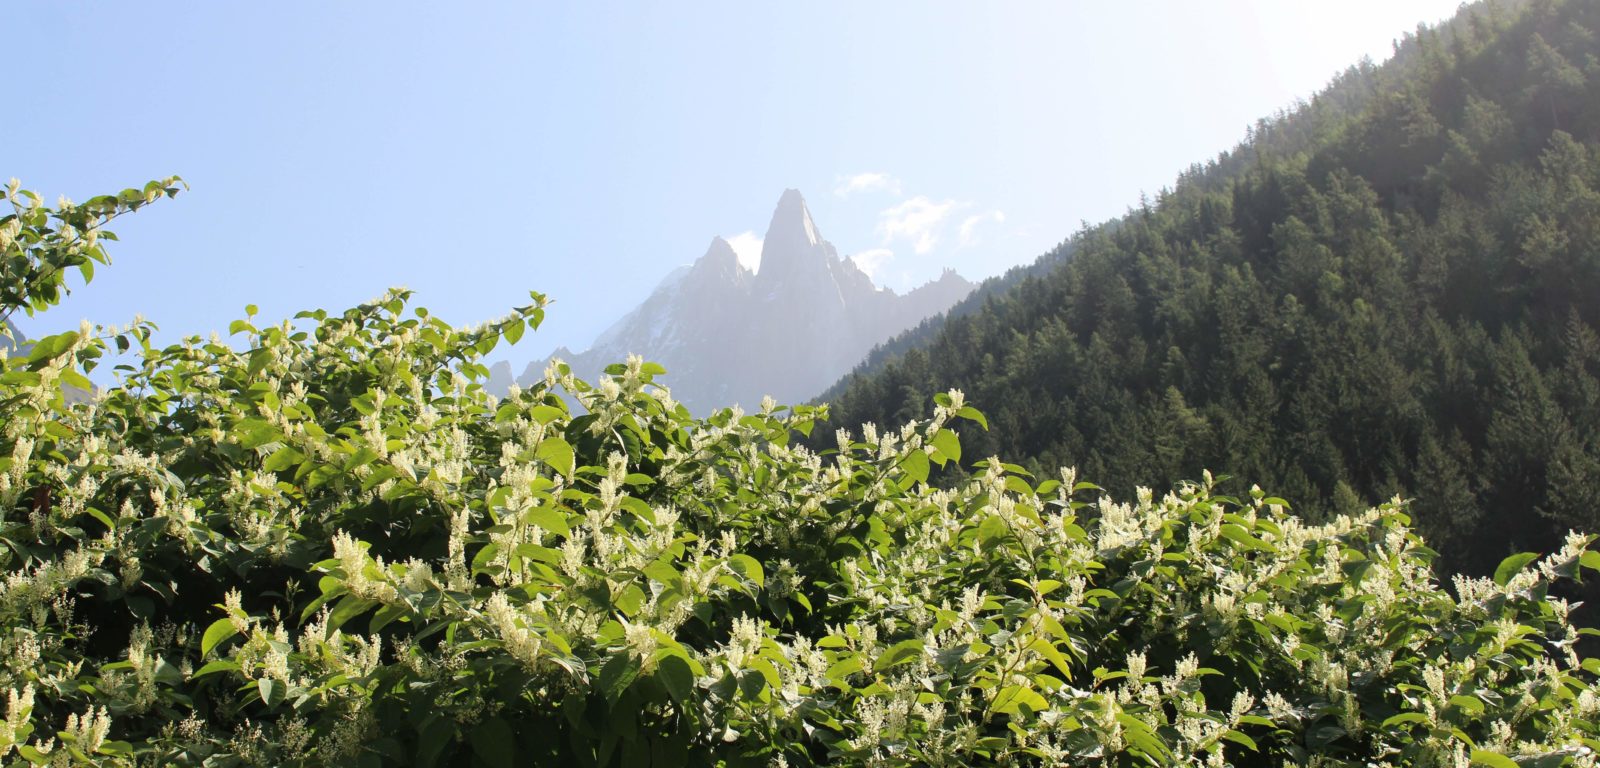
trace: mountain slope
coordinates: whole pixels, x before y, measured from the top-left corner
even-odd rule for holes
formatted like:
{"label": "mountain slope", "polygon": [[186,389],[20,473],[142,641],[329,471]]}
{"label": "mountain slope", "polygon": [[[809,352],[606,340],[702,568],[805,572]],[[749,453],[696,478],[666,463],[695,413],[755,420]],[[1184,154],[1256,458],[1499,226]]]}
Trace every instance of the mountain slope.
{"label": "mountain slope", "polygon": [[1482,571],[1516,549],[1548,549],[1569,528],[1600,530],[1600,264],[1600,5],[1586,2],[1471,5],[1447,25],[1409,37],[1389,64],[1356,68],[1300,111],[1258,124],[1249,142],[1205,168],[1193,168],[1155,204],[1073,237],[1059,266],[991,294],[831,391],[835,424],[890,423],[921,413],[932,393],[957,387],[989,414],[993,432],[967,434],[970,455],[1032,456],[1036,467],[1074,463],[1088,476],[1120,479],[1119,492],[1196,477],[1203,467],[1260,481],[1314,517],[1399,493],[1411,499],[1420,527],[1462,567]]}
{"label": "mountain slope", "polygon": [[[581,378],[596,380],[604,367],[636,355],[663,365],[670,374],[663,378],[675,397],[696,412],[737,404],[754,408],[766,394],[784,403],[811,399],[858,362],[874,345],[942,311],[971,291],[972,284],[952,272],[903,295],[875,287],[870,278],[822,237],[800,192],[790,189],[781,195],[765,235],[760,271],[753,273],[742,266],[730,245],[718,236],[695,263],[672,272],[644,302],[604,332],[589,350],[579,353],[560,348],[552,357],[566,361]],[[510,384],[510,366],[502,363],[492,370],[491,390],[502,391]],[[543,376],[545,361],[530,365],[517,380],[525,384]]]}

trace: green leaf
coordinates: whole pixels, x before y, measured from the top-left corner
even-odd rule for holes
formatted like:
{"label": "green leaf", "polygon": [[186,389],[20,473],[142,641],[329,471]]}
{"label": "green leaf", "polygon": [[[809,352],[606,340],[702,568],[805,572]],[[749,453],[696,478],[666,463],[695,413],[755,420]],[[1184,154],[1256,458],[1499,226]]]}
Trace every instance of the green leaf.
{"label": "green leaf", "polygon": [[914,481],[926,484],[930,470],[930,461],[927,453],[920,449],[909,452],[900,462],[901,469]]}
{"label": "green leaf", "polygon": [[1009,535],[1010,531],[1008,524],[1003,518],[997,515],[990,515],[981,522],[976,530],[980,542],[986,546],[993,546]]}
{"label": "green leaf", "polygon": [[516,768],[516,735],[507,721],[499,717],[494,717],[476,726],[469,735],[469,742],[475,755],[492,768]]}
{"label": "green leaf", "polygon": [[28,745],[18,744],[16,748],[19,754],[29,761],[34,764],[47,765],[51,763],[51,756],[40,751],[36,748]]}
{"label": "green leaf", "polygon": [[1520,768],[1515,761],[1499,753],[1488,750],[1474,749],[1470,755],[1471,763],[1476,764],[1490,766],[1490,768]]}
{"label": "green leaf", "polygon": [[191,680],[206,676],[212,674],[228,671],[237,671],[241,668],[238,663],[228,660],[215,660],[206,664],[189,676]]}
{"label": "green leaf", "polygon": [[111,530],[115,530],[118,526],[116,521],[111,518],[102,511],[93,507],[87,507],[86,512],[91,516]]}
{"label": "green leaf", "polygon": [[544,437],[534,454],[564,476],[570,478],[575,468],[575,453],[573,447],[562,437],[552,435]]}
{"label": "green leaf", "polygon": [[728,562],[731,569],[742,577],[754,582],[759,587],[764,587],[764,571],[760,562],[747,555],[741,554],[735,554],[730,557]]}
{"label": "green leaf", "polygon": [[271,472],[282,471],[297,466],[306,459],[305,454],[293,447],[285,446],[272,453],[263,462],[262,467],[264,471]]}
{"label": "green leaf", "polygon": [[270,423],[259,419],[245,419],[234,424],[230,432],[233,437],[243,448],[252,449],[283,440],[283,434],[279,429]]}
{"label": "green leaf", "polygon": [[1171,750],[1157,733],[1141,720],[1128,714],[1117,714],[1116,721],[1124,727],[1129,744],[1137,750],[1158,763],[1166,763]]}
{"label": "green leaf", "polygon": [[94,390],[94,385],[83,375],[75,370],[67,369],[60,372],[60,379],[62,383],[68,387],[74,388],[82,391],[91,392]]}
{"label": "green leaf", "polygon": [[1232,523],[1226,523],[1221,526],[1219,531],[1222,536],[1248,549],[1270,549],[1269,545],[1249,533],[1243,526]]}
{"label": "green leaf", "polygon": [[203,659],[221,642],[238,634],[231,619],[226,618],[217,620],[211,624],[203,634],[201,645],[201,655]]}
{"label": "green leaf", "polygon": [[1426,714],[1415,712],[1403,712],[1390,717],[1382,722],[1382,727],[1387,728],[1398,725],[1426,722],[1430,719]]}
{"label": "green leaf", "polygon": [[677,655],[668,653],[662,655],[657,664],[654,676],[666,689],[668,693],[680,706],[690,703],[695,691],[694,681],[695,677],[686,660]]}
{"label": "green leaf", "polygon": [[78,341],[79,335],[76,331],[44,337],[35,342],[27,357],[31,368],[37,369],[65,353],[69,349]]}
{"label": "green leaf", "polygon": [[529,411],[529,415],[542,424],[548,424],[566,415],[565,411],[554,406],[542,404],[532,407]]}
{"label": "green leaf", "polygon": [[1539,557],[1538,553],[1524,552],[1505,558],[1496,569],[1494,575],[1494,581],[1497,585],[1504,586],[1525,566]]}
{"label": "green leaf", "polygon": [[970,406],[965,406],[957,411],[957,416],[978,422],[986,432],[990,429],[986,417],[976,409]]}
{"label": "green leaf", "polygon": [[1253,751],[1260,751],[1257,743],[1249,736],[1239,731],[1231,729],[1223,733],[1222,738],[1242,745]]}
{"label": "green leaf", "polygon": [[503,336],[509,344],[514,345],[523,337],[526,327],[520,319],[515,322],[509,323],[503,330]]}
{"label": "green leaf", "polygon": [[376,633],[389,623],[406,616],[409,612],[404,603],[384,604],[374,615],[369,623],[368,632]]}
{"label": "green leaf", "polygon": [[1600,551],[1596,551],[1591,550],[1585,552],[1580,556],[1579,561],[1580,566],[1594,570],[1600,570]]}
{"label": "green leaf", "polygon": [[367,477],[362,480],[361,486],[364,491],[369,491],[387,481],[400,477],[400,472],[392,466],[384,464],[372,468]]}
{"label": "green leaf", "polygon": [[637,677],[640,671],[639,662],[628,652],[624,649],[610,658],[602,668],[599,677],[600,690],[607,700],[614,704],[622,695]]}
{"label": "green leaf", "polygon": [[336,629],[353,618],[365,612],[378,603],[374,601],[357,598],[352,594],[345,594],[335,606],[329,617],[327,625],[329,631]]}
{"label": "green leaf", "polygon": [[948,459],[959,463],[962,455],[960,441],[956,434],[948,429],[940,429],[932,439],[932,444],[942,455]]}
{"label": "green leaf", "polygon": [[1048,702],[1036,692],[1029,688],[1018,685],[1012,685],[1000,690],[993,701],[992,708],[995,712],[1006,714],[1018,714],[1024,707],[1033,712],[1043,712],[1049,708]]}
{"label": "green leaf", "polygon": [[873,668],[874,672],[879,672],[901,664],[908,663],[920,657],[924,649],[923,640],[914,638],[900,642],[892,646],[880,655]]}
{"label": "green leaf", "polygon": [[260,697],[263,703],[270,705],[282,700],[282,683],[271,677],[263,677],[257,680],[257,686]]}
{"label": "green leaf", "polygon": [[849,689],[844,680],[849,676],[862,671],[862,663],[859,657],[851,655],[844,658],[830,666],[826,673],[826,677],[834,681],[843,689]]}
{"label": "green leaf", "polygon": [[1043,637],[1031,643],[1030,648],[1050,662],[1062,676],[1069,680],[1071,679],[1071,670],[1069,662],[1051,642]]}
{"label": "green leaf", "polygon": [[558,508],[547,506],[540,506],[528,511],[525,517],[526,521],[546,530],[561,536],[567,536],[570,532],[566,514]]}

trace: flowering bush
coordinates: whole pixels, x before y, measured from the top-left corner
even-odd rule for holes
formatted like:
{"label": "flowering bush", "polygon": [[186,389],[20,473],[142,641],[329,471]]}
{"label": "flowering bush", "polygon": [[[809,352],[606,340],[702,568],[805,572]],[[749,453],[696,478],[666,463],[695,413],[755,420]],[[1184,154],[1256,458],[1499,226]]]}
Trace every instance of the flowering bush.
{"label": "flowering bush", "polygon": [[[1560,553],[1510,557],[1494,578],[1440,586],[1399,502],[1314,527],[1256,488],[1240,499],[1220,495],[1211,480],[1118,503],[1069,471],[1040,479],[998,459],[965,460],[951,422],[984,420],[956,391],[938,397],[932,420],[837,436],[837,449],[818,453],[795,444],[827,416],[824,408],[727,409],[696,420],[656,382],[662,368],[632,359],[592,387],[556,363],[540,383],[499,400],[484,392],[483,355],[541,322],[543,298],[479,329],[455,329],[394,293],[340,314],[317,311],[277,325],[234,322],[237,345],[195,338],[156,350],[146,325],[52,335],[0,364],[0,690],[6,694],[0,759],[18,764],[275,765],[970,765],[1595,765],[1598,660],[1579,658],[1567,602],[1548,594],[1552,582],[1600,567],[1589,536],[1573,535]],[[13,188],[3,232],[6,309],[44,309],[60,295],[62,268],[104,261],[97,228],[111,217],[177,190],[175,180],[52,210]],[[119,386],[72,405],[62,394],[112,346],[143,350]],[[973,477],[955,489],[929,485],[931,466],[967,460]]]}

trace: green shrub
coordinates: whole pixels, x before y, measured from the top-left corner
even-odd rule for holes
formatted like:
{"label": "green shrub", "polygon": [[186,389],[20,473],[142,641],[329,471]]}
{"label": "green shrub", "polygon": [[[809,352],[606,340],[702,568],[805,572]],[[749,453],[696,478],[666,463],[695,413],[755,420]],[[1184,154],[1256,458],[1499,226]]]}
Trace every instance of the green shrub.
{"label": "green shrub", "polygon": [[[1211,480],[1117,503],[1072,473],[1040,479],[1000,460],[963,457],[951,423],[984,420],[956,391],[937,397],[932,420],[838,437],[838,449],[816,453],[797,445],[826,409],[773,407],[693,418],[656,381],[661,367],[633,359],[592,387],[555,365],[543,382],[498,401],[484,392],[483,355],[541,322],[543,299],[479,329],[457,330],[394,293],[342,313],[310,312],[276,326],[237,321],[238,349],[214,338],[154,349],[146,325],[44,337],[25,355],[0,361],[0,690],[10,689],[0,740],[6,762],[192,765],[888,765],[1059,764],[1594,765],[1597,660],[1579,658],[1567,603],[1548,594],[1551,582],[1600,567],[1589,536],[1573,535],[1559,554],[1509,558],[1495,578],[1441,587],[1400,503],[1311,526],[1256,489],[1237,499],[1219,495]],[[13,192],[15,213],[3,218],[6,309],[45,309],[62,291],[61,268],[105,260],[89,233],[114,214],[176,191],[173,180],[57,212]],[[119,386],[73,406],[60,393],[112,346],[143,350]],[[930,464],[970,466],[972,479],[952,490],[928,485]]]}

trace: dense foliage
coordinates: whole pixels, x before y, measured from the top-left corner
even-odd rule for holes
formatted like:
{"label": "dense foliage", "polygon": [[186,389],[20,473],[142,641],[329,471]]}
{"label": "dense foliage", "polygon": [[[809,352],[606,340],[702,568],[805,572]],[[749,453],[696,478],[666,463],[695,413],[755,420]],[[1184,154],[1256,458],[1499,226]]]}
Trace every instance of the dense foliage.
{"label": "dense foliage", "polygon": [[1298,111],[1258,124],[1247,143],[1208,166],[1191,169],[1173,190],[1115,222],[1080,232],[1037,269],[955,311],[951,319],[891,343],[868,367],[826,396],[837,424],[890,423],[925,417],[929,394],[957,387],[985,406],[994,430],[963,432],[971,449],[1007,456],[1035,470],[1074,464],[1121,496],[1138,486],[1167,487],[1207,467],[1270,485],[1312,520],[1395,496],[1413,499],[1418,525],[1455,568],[1482,575],[1517,549],[1552,549],[1569,528],[1600,530],[1600,210],[1600,3],[1543,1],[1468,5],[1451,23],[1408,37],[1391,63],[1356,67]]}
{"label": "dense foliage", "polygon": [[[1430,551],[1395,504],[1310,525],[1258,490],[1236,500],[1215,494],[1211,480],[1117,502],[1065,469],[1042,479],[996,459],[972,462],[951,426],[985,421],[956,391],[936,396],[932,418],[889,431],[840,432],[822,453],[798,445],[826,411],[802,406],[693,418],[655,383],[661,368],[633,359],[592,387],[555,365],[543,381],[499,401],[485,394],[482,356],[542,320],[543,299],[483,328],[460,330],[416,309],[399,290],[343,313],[306,312],[294,323],[235,322],[236,346],[198,338],[157,350],[145,325],[45,336],[16,357],[0,352],[0,653],[0,762],[42,765],[882,765],[1596,765],[1599,660],[1579,658],[1569,603],[1549,593],[1552,582],[1600,568],[1590,537],[1573,534],[1550,556],[1515,555],[1489,579],[1457,579],[1452,594],[1433,580]],[[102,223],[126,210],[178,192],[171,181],[52,210],[23,192],[0,222],[9,289],[0,311],[46,308],[60,295],[59,267],[104,261]],[[142,352],[118,386],[77,404],[62,395],[113,345]],[[929,485],[935,467],[963,462],[975,474],[950,490]]]}

